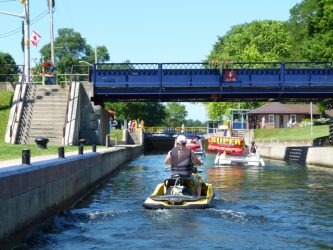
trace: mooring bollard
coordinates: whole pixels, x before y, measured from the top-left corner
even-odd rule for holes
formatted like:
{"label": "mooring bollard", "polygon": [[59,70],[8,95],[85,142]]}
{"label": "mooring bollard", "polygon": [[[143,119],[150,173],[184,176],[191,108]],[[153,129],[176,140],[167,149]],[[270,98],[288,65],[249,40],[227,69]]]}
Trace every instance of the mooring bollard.
{"label": "mooring bollard", "polygon": [[80,145],[79,148],[78,153],[82,155],[83,153],[84,146],[82,145]]}
{"label": "mooring bollard", "polygon": [[47,144],[49,141],[49,139],[44,137],[39,137],[35,139],[35,141],[38,147],[42,149],[47,149]]}
{"label": "mooring bollard", "polygon": [[58,147],[58,157],[61,158],[65,158],[64,147]]}
{"label": "mooring bollard", "polygon": [[96,145],[94,143],[92,146],[92,152],[96,152]]}
{"label": "mooring bollard", "polygon": [[23,149],[22,152],[22,164],[30,165],[30,150],[28,149]]}
{"label": "mooring bollard", "polygon": [[88,140],[83,138],[79,140],[80,145],[79,143],[80,147],[82,144],[82,146],[86,145],[87,141]]}

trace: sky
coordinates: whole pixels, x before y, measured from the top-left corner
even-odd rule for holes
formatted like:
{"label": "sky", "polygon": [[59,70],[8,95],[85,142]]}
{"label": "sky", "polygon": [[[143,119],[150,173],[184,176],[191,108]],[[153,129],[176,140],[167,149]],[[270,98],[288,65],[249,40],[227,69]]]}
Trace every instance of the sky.
{"label": "sky", "polygon": [[[287,21],[290,15],[289,10],[302,0],[183,0],[99,0],[92,1],[74,0],[55,0],[54,23],[54,36],[56,37],[58,28],[72,28],[81,34],[92,47],[103,45],[107,46],[110,56],[110,62],[119,63],[129,59],[132,63],[153,63],[200,62],[208,56],[218,37],[224,35],[235,25],[246,23],[256,20],[276,20]],[[17,64],[23,64],[24,58],[21,46],[22,33],[21,18],[0,13],[0,51],[11,54],[15,60]],[[35,66],[35,61],[40,59],[39,51],[42,46],[50,42],[50,30],[47,0],[30,0],[30,33],[35,31],[42,36],[37,47],[31,46],[31,67]],[[186,104],[189,119],[205,121],[207,114],[202,104]],[[18,14],[23,14],[23,5],[17,0],[0,0],[0,11]]]}

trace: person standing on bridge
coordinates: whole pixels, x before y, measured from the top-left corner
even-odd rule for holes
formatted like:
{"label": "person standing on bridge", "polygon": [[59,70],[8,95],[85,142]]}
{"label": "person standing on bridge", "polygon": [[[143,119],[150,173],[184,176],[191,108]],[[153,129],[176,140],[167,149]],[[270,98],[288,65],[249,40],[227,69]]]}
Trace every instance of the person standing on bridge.
{"label": "person standing on bridge", "polygon": [[176,145],[173,149],[169,151],[165,159],[165,164],[171,165],[171,175],[178,175],[186,177],[192,178],[195,184],[196,190],[196,195],[199,196],[201,195],[201,182],[191,174],[194,173],[193,166],[199,166],[203,164],[197,157],[194,152],[186,147],[186,137],[183,135],[179,135],[176,140]]}

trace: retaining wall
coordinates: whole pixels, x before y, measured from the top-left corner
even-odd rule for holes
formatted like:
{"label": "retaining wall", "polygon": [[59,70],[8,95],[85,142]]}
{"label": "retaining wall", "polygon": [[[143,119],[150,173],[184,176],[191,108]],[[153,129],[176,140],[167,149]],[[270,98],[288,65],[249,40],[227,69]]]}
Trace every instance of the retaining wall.
{"label": "retaining wall", "polygon": [[313,146],[313,140],[293,141],[285,141],[273,140],[268,142],[257,141],[258,151],[260,155],[265,158],[281,160],[286,161],[294,161],[303,164],[314,165],[333,168],[333,147],[319,147]]}
{"label": "retaining wall", "polygon": [[56,159],[44,161],[30,165],[23,165],[12,167],[7,171],[0,174],[0,245],[8,243],[10,239],[31,227],[38,224],[59,211],[67,208],[71,206],[93,188],[120,168],[122,165],[143,153],[143,146],[133,146],[120,147],[113,151],[109,151],[72,156],[67,157],[63,159]]}

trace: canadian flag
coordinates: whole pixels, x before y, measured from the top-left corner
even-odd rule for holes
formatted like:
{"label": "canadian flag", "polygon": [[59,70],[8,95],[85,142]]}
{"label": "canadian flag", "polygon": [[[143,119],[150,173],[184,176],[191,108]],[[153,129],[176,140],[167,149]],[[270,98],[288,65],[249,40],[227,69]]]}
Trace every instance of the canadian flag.
{"label": "canadian flag", "polygon": [[37,32],[33,31],[32,34],[31,38],[31,42],[36,48],[41,37]]}

